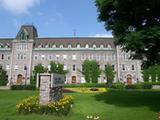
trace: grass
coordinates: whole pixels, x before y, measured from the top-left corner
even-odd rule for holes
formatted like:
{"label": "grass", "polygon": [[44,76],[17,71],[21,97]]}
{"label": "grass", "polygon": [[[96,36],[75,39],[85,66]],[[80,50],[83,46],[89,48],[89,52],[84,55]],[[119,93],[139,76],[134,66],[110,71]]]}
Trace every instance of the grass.
{"label": "grass", "polygon": [[38,95],[38,91],[16,91],[0,90],[0,120],[87,120],[85,119],[87,115],[99,115],[101,119],[99,120],[156,120],[156,113],[160,111],[160,92],[156,91],[112,91],[105,93],[98,93],[92,94],[84,93],[86,94],[80,93],[67,93],[73,96],[75,100],[74,101],[75,103],[70,113],[67,117],[59,117],[48,115],[50,116],[42,115],[34,115],[36,114],[28,115],[20,115],[16,112],[16,108],[15,107],[16,103],[22,99],[32,95]]}

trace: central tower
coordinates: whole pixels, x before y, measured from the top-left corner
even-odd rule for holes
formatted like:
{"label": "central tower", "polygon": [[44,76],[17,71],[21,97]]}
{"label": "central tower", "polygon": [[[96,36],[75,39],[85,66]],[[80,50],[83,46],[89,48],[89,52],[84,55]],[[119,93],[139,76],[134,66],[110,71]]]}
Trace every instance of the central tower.
{"label": "central tower", "polygon": [[35,27],[32,25],[23,25],[19,31],[17,35],[15,40],[12,41],[12,46],[11,63],[11,67],[10,71],[9,80],[11,84],[28,84],[30,83],[30,79],[32,67],[32,57],[33,43],[35,38],[38,37],[37,31]]}

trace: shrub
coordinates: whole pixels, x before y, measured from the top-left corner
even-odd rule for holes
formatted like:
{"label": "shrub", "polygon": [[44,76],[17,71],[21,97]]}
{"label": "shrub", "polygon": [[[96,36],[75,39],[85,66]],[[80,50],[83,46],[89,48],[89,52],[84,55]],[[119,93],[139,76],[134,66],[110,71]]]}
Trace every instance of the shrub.
{"label": "shrub", "polygon": [[36,86],[34,85],[12,85],[11,88],[11,90],[36,90]]}
{"label": "shrub", "polygon": [[152,84],[150,83],[141,83],[144,90],[145,89],[152,89]]}
{"label": "shrub", "polygon": [[73,99],[72,96],[62,96],[64,97],[60,100],[55,102],[51,102],[46,105],[40,105],[39,102],[39,97],[37,96],[33,96],[31,97],[30,97],[21,101],[21,102],[16,105],[17,111],[22,114],[29,114],[33,113],[40,114],[46,114],[61,115],[59,116],[63,115],[67,115],[69,113],[70,109],[71,108],[73,103]]}
{"label": "shrub", "polygon": [[87,87],[91,88],[89,87],[106,87],[106,83],[83,83],[79,84],[65,84],[64,87],[67,88],[76,88]]}
{"label": "shrub", "polygon": [[124,89],[125,87],[125,85],[123,83],[119,82],[115,83],[113,83],[111,87],[111,88],[116,89]]}
{"label": "shrub", "polygon": [[128,89],[152,89],[152,84],[150,83],[139,83],[131,85],[126,85],[125,88]]}

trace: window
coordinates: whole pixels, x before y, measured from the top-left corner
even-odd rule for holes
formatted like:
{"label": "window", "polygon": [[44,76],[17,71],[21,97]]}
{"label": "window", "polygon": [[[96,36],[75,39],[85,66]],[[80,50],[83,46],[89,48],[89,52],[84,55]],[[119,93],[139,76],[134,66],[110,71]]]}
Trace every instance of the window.
{"label": "window", "polygon": [[115,70],[115,65],[112,65],[113,70]]}
{"label": "window", "polygon": [[56,55],[56,59],[58,60],[60,56],[61,55]]}
{"label": "window", "polygon": [[63,55],[63,59],[66,60],[67,59],[67,55]]}
{"label": "window", "polygon": [[60,48],[63,48],[63,44],[62,45],[61,43]]}
{"label": "window", "polygon": [[100,48],[104,48],[104,45],[102,44],[101,43]]}
{"label": "window", "polygon": [[135,68],[133,64],[132,66],[132,70],[135,70]]}
{"label": "window", "polygon": [[76,58],[77,60],[76,55],[72,55],[72,60],[76,60]]}
{"label": "window", "polygon": [[67,65],[65,63],[64,66],[63,70],[67,70]]}
{"label": "window", "polygon": [[73,65],[73,66],[72,70],[75,71],[76,71],[76,65]]}
{"label": "window", "polygon": [[9,70],[10,69],[10,65],[6,65],[6,70]]}
{"label": "window", "polygon": [[45,55],[41,55],[42,60],[46,59],[45,58]]}
{"label": "window", "polygon": [[52,56],[50,55],[48,55],[48,60],[51,60],[52,58]]}
{"label": "window", "polygon": [[34,55],[34,60],[37,60],[38,59],[38,55]]}
{"label": "window", "polygon": [[90,45],[86,44],[85,48],[89,48],[89,46]]}
{"label": "window", "polygon": [[81,45],[79,44],[77,44],[77,48],[81,48]]}
{"label": "window", "polygon": [[14,70],[18,70],[18,65],[15,65],[14,68]]}
{"label": "window", "polygon": [[93,44],[93,48],[96,48],[96,46],[97,45]]}
{"label": "window", "polygon": [[68,44],[68,48],[72,48],[72,45],[70,44]]}
{"label": "window", "polygon": [[8,54],[7,59],[10,60],[10,55],[9,56]]}
{"label": "window", "polygon": [[2,54],[1,57],[2,61],[4,58],[4,54]]}
{"label": "window", "polygon": [[84,65],[82,65],[82,73],[84,70]]}
{"label": "window", "polygon": [[123,72],[125,69],[125,65],[123,63],[122,68]]}

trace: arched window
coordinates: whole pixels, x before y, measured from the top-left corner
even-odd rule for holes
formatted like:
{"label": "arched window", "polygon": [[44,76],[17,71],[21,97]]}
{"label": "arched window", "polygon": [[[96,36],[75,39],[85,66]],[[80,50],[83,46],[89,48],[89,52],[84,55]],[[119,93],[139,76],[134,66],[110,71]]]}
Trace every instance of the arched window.
{"label": "arched window", "polygon": [[49,48],[49,44],[45,44],[45,48]]}
{"label": "arched window", "polygon": [[81,46],[78,42],[77,47],[77,48],[81,48]]}
{"label": "arched window", "polygon": [[68,47],[68,48],[72,48],[72,46],[69,42]]}
{"label": "arched window", "polygon": [[96,48],[96,44],[93,44],[93,48]]}
{"label": "arched window", "polygon": [[111,45],[109,43],[107,47],[109,49],[111,49]]}
{"label": "arched window", "polygon": [[89,48],[89,45],[87,44],[86,43],[85,48]]}
{"label": "arched window", "polygon": [[41,43],[39,43],[38,46],[38,48],[42,48],[43,47]]}
{"label": "arched window", "polygon": [[60,44],[60,48],[63,48],[63,44]]}
{"label": "arched window", "polygon": [[57,46],[58,45],[54,44],[53,43],[52,48],[57,48]]}
{"label": "arched window", "polygon": [[104,48],[104,45],[102,44],[101,43],[100,48]]}

